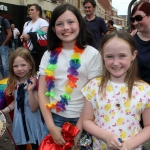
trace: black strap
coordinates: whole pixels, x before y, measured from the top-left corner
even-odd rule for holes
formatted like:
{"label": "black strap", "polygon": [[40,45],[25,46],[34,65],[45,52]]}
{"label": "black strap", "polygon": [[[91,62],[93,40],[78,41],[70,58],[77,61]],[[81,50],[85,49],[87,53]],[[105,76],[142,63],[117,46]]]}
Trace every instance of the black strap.
{"label": "black strap", "polygon": [[25,134],[26,140],[27,141],[29,141],[29,137],[26,124],[25,118],[24,107],[25,93],[24,87],[27,85],[23,83],[24,84],[19,84],[19,87],[18,88],[16,102],[17,100],[17,106],[18,110],[21,110],[22,120]]}

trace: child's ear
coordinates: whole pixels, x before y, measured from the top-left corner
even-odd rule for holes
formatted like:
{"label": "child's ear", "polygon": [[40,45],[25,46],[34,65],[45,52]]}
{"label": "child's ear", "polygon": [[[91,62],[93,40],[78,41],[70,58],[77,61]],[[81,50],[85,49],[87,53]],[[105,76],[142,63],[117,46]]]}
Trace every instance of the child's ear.
{"label": "child's ear", "polygon": [[52,29],[55,33],[55,28],[53,27],[52,28]]}
{"label": "child's ear", "polygon": [[32,67],[30,64],[30,69],[31,71]]}
{"label": "child's ear", "polygon": [[132,60],[134,60],[136,57],[138,53],[138,52],[139,51],[135,50],[132,56]]}

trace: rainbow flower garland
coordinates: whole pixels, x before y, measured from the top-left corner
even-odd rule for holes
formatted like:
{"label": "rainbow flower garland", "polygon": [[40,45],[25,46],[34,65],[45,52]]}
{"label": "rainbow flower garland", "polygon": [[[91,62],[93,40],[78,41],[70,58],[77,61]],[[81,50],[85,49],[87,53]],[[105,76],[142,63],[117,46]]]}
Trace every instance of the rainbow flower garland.
{"label": "rainbow flower garland", "polygon": [[[71,100],[71,94],[73,91],[73,89],[77,87],[76,83],[78,79],[77,77],[79,73],[78,73],[77,69],[81,66],[80,56],[84,51],[84,49],[82,49],[78,48],[76,44],[74,46],[74,52],[71,57],[71,58],[70,62],[69,60],[70,66],[67,71],[69,74],[67,75],[68,79],[68,80],[65,86],[65,93],[62,95],[60,95],[60,100],[56,101],[58,102],[47,103],[46,106],[46,107],[50,109],[55,107],[57,112],[64,111],[66,110],[65,105],[68,105],[68,101]],[[47,92],[44,94],[52,99],[55,97],[55,94],[52,89],[55,87],[55,81],[54,72],[57,67],[57,65],[58,57],[62,50],[62,48],[61,46],[52,51],[51,52],[50,57],[49,64],[45,70],[46,75],[45,79],[47,83],[48,92]]]}

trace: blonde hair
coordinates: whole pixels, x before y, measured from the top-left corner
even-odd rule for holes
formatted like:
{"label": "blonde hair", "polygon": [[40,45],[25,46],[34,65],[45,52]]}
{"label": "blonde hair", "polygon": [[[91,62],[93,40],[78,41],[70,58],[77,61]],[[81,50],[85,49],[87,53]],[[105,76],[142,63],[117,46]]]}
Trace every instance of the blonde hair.
{"label": "blonde hair", "polygon": [[32,68],[31,70],[30,68],[29,74],[28,72],[27,78],[31,78],[30,77],[35,75],[35,64],[33,59],[30,53],[27,49],[23,47],[20,47],[16,49],[11,55],[9,59],[9,75],[7,83],[8,89],[6,92],[7,95],[10,95],[12,93],[13,96],[13,91],[16,85],[16,75],[14,73],[13,69],[13,65],[14,61],[18,56],[23,58],[24,59],[29,63]]}
{"label": "blonde hair", "polygon": [[[101,53],[103,62],[102,77],[100,87],[100,91],[103,95],[106,90],[106,87],[107,83],[110,78],[110,72],[106,69],[104,59],[104,48],[107,43],[112,39],[116,37],[122,40],[127,43],[130,47],[131,52],[132,56],[136,49],[136,44],[134,39],[129,33],[122,31],[115,31],[108,35],[103,38],[101,42]],[[128,98],[131,98],[132,94],[132,89],[135,81],[141,80],[140,79],[138,73],[138,69],[136,57],[131,63],[129,68],[125,77],[125,81],[124,81],[128,88]]]}

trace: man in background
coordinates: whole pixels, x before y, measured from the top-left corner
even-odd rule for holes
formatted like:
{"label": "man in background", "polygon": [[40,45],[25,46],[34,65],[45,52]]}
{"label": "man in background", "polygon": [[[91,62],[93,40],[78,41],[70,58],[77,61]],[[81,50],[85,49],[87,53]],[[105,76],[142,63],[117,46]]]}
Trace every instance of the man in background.
{"label": "man in background", "polygon": [[1,15],[2,15],[1,9],[0,11],[0,73],[2,74],[3,78],[4,78],[8,77],[8,54],[9,50],[8,43],[12,35],[11,29],[9,21],[5,18],[4,19]]}
{"label": "man in background", "polygon": [[89,29],[93,36],[93,42],[92,46],[96,48],[97,50],[101,50],[99,49],[100,47],[101,38],[104,37],[102,36],[108,34],[108,30],[106,25],[104,19],[95,15],[94,13],[96,8],[96,4],[95,0],[84,0],[83,4],[85,16],[85,21],[88,29]]}
{"label": "man in background", "polygon": [[110,33],[117,30],[116,29],[113,25],[115,23],[111,20],[108,20],[107,25],[109,34]]}
{"label": "man in background", "polygon": [[18,46],[18,37],[20,34],[19,30],[17,28],[16,29],[14,24],[11,24],[11,29],[13,34],[12,45],[12,50],[14,51]]}

